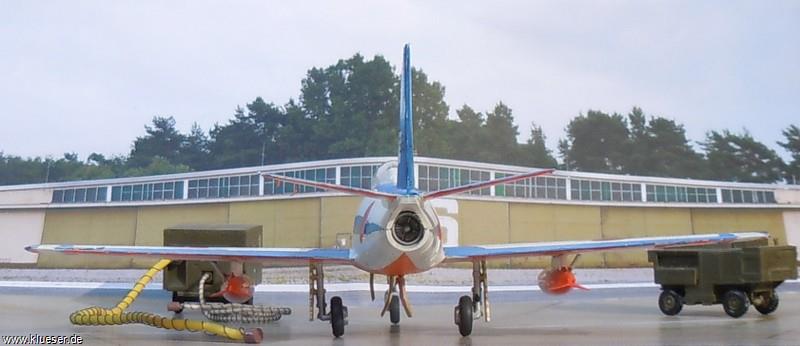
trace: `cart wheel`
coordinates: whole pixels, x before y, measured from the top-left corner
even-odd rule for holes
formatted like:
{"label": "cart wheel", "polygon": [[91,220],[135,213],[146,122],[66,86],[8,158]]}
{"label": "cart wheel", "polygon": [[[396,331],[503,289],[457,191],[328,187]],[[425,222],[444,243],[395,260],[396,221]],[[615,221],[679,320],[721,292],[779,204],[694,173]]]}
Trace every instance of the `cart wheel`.
{"label": "cart wheel", "polygon": [[400,308],[399,297],[395,295],[394,294],[391,298],[389,309],[390,313],[390,320],[392,324],[398,324],[400,321]]}
{"label": "cart wheel", "polygon": [[173,311],[175,314],[179,314],[183,312],[184,308],[183,310],[182,303],[186,302],[185,301],[184,297],[179,296],[177,292],[173,290],[172,294],[172,298],[171,303],[169,303],[167,308],[169,311]]}
{"label": "cart wheel", "polygon": [[671,316],[676,315],[682,310],[683,304],[683,299],[678,293],[673,290],[666,289],[661,292],[658,303],[660,310],[666,315]]}
{"label": "cart wheel", "polygon": [[745,314],[749,307],[749,301],[744,293],[738,290],[733,289],[725,293],[723,297],[722,303],[725,313],[734,318],[738,318]]}
{"label": "cart wheel", "polygon": [[779,304],[779,299],[777,293],[773,292],[768,296],[762,296],[762,304],[754,305],[757,311],[764,315],[768,315],[776,310]]}

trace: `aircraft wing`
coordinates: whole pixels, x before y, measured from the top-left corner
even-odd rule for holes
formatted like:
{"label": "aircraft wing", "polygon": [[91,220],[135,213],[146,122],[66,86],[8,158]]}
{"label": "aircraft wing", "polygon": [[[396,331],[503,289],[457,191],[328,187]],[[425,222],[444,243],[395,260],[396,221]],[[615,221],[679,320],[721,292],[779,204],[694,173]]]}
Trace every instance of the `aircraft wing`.
{"label": "aircraft wing", "polygon": [[445,247],[446,262],[472,261],[482,259],[540,256],[554,256],[566,254],[572,254],[605,251],[614,251],[641,248],[662,248],[709,244],[730,242],[738,240],[747,240],[767,238],[769,234],[758,232],[748,232],[744,233],[726,233],[660,237],[632,238],[612,240],[542,242],[534,243],[515,243],[491,245],[480,245]]}
{"label": "aircraft wing", "polygon": [[150,258],[179,260],[230,261],[273,263],[298,263],[319,262],[335,264],[352,264],[349,249],[297,248],[257,248],[235,247],[181,247],[159,246],[110,246],[88,245],[34,245],[25,248],[30,252],[39,253],[50,253],[79,254]]}

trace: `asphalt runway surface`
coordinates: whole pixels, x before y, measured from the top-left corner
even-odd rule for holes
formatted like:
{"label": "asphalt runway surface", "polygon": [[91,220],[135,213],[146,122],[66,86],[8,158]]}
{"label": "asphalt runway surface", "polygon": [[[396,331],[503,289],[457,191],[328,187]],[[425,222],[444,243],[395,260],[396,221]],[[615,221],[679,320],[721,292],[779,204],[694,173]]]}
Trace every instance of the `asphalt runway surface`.
{"label": "asphalt runway surface", "polygon": [[[415,317],[403,317],[399,325],[391,326],[387,313],[382,319],[379,315],[383,302],[370,300],[368,291],[338,293],[349,310],[349,322],[343,338],[332,338],[330,324],[320,321],[308,322],[308,297],[302,293],[258,293],[256,303],[291,307],[294,313],[274,323],[260,326],[264,329],[264,344],[279,345],[580,345],[664,345],[685,344],[708,345],[800,345],[800,283],[786,283],[779,288],[780,306],[773,315],[763,316],[751,307],[748,313],[739,319],[733,319],[724,314],[721,306],[686,306],[678,316],[663,316],[657,306],[658,288],[619,288],[572,292],[561,296],[552,296],[533,291],[497,292],[491,294],[492,322],[474,321],[473,335],[461,338],[453,321],[453,307],[462,293],[410,293]],[[157,345],[206,345],[235,343],[221,338],[202,334],[164,330],[138,325],[112,326],[72,326],[67,317],[74,310],[95,305],[112,307],[127,291],[116,289],[0,288],[0,335],[68,335],[78,334],[85,340],[84,344]],[[150,290],[144,292],[128,311],[146,311],[171,316],[164,308],[170,297],[168,293],[160,290]],[[186,318],[202,318],[199,312],[183,313]]]}

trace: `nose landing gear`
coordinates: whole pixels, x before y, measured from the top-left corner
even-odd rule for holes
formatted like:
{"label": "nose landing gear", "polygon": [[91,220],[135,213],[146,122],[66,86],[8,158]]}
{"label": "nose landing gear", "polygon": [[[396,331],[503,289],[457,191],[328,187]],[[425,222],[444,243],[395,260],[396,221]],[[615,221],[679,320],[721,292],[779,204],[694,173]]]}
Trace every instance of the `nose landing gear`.
{"label": "nose landing gear", "polygon": [[390,320],[392,324],[398,324],[400,320],[400,307],[401,303],[408,318],[412,317],[412,310],[408,299],[406,287],[406,282],[404,276],[398,276],[388,275],[387,280],[388,288],[384,296],[384,306],[381,312],[381,316],[384,316],[388,310],[390,314]]}

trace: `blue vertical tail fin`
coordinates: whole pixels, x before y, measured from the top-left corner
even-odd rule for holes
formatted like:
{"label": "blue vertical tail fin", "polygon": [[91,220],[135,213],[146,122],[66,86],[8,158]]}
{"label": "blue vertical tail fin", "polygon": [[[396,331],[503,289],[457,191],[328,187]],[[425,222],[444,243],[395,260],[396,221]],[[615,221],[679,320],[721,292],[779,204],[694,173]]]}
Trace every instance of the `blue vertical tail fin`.
{"label": "blue vertical tail fin", "polygon": [[399,136],[398,165],[397,176],[397,189],[404,191],[408,195],[415,193],[415,187],[413,151],[413,123],[412,100],[412,84],[410,60],[410,48],[407,43],[404,47],[404,54],[401,81]]}

